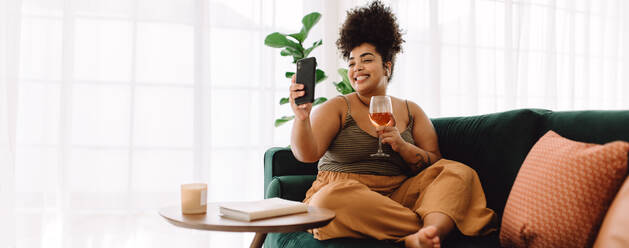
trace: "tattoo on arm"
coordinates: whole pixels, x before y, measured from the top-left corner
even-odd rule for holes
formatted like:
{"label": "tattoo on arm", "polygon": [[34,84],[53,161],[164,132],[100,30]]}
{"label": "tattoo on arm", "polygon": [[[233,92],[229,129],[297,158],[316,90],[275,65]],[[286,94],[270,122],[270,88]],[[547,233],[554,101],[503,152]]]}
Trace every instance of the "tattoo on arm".
{"label": "tattoo on arm", "polygon": [[432,164],[431,160],[430,155],[427,151],[425,151],[428,161],[428,165],[431,165]]}
{"label": "tattoo on arm", "polygon": [[420,168],[429,166],[431,164],[431,160],[429,155],[427,151],[426,154],[426,158],[423,158],[425,157],[420,154],[422,153],[416,153],[416,157],[419,157],[419,160],[414,165]]}

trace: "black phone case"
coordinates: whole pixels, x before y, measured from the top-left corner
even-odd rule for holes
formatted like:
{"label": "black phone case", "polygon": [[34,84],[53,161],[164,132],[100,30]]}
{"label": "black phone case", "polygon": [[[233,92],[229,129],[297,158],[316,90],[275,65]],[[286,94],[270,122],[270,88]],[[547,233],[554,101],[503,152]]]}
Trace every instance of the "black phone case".
{"label": "black phone case", "polygon": [[297,105],[314,102],[315,88],[316,59],[313,57],[309,57],[297,61],[296,79],[296,83],[304,84],[305,95],[294,100]]}

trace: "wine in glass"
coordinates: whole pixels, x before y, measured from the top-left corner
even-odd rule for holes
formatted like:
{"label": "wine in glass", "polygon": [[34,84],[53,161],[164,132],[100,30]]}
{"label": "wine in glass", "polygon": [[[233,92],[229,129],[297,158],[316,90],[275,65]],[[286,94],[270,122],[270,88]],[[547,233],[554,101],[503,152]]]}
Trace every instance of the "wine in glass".
{"label": "wine in glass", "polygon": [[[369,117],[372,123],[376,128],[380,126],[385,126],[393,122],[392,106],[391,102],[391,98],[388,96],[372,96],[371,99],[369,109]],[[390,155],[382,151],[382,145],[380,135],[378,135],[378,149],[377,153],[371,154],[370,157],[379,157],[383,158],[385,157],[389,157]]]}

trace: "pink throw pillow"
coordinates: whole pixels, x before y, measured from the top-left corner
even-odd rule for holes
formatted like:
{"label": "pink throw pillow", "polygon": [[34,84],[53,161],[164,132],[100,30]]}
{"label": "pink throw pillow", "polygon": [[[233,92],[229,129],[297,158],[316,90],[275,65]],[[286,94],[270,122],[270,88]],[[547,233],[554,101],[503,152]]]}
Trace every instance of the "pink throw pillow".
{"label": "pink throw pillow", "polygon": [[505,207],[500,234],[500,242],[503,247],[590,247],[593,243],[603,218],[611,202],[627,174],[627,162],[629,143],[622,141],[611,142],[603,145],[585,143],[569,140],[550,130],[535,144],[527,156],[517,176]]}

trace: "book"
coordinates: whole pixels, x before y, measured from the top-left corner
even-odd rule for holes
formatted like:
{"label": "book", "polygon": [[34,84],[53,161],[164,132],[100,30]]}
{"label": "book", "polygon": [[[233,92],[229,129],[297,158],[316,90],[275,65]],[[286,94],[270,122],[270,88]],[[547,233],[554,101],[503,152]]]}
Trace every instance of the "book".
{"label": "book", "polygon": [[234,202],[228,202],[219,204],[219,212],[223,217],[243,221],[251,221],[261,219],[293,214],[307,212],[308,210],[308,205],[302,202],[292,201],[275,197],[276,198],[272,198],[256,201]]}

